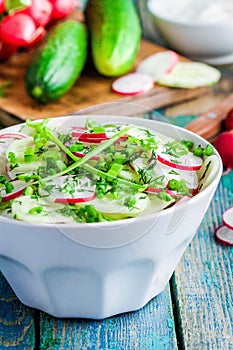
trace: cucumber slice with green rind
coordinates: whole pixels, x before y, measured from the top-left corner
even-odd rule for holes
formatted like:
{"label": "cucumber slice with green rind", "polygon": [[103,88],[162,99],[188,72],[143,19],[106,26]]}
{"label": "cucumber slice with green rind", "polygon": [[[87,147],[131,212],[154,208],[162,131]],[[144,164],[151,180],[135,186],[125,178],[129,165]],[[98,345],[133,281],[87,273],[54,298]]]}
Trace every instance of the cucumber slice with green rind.
{"label": "cucumber slice with green rind", "polygon": [[200,62],[179,62],[170,73],[166,75],[161,79],[157,83],[161,85],[164,85],[172,87],[185,88],[195,88],[199,87],[212,85],[216,84],[219,80],[221,76],[221,74],[219,70],[204,63]]}

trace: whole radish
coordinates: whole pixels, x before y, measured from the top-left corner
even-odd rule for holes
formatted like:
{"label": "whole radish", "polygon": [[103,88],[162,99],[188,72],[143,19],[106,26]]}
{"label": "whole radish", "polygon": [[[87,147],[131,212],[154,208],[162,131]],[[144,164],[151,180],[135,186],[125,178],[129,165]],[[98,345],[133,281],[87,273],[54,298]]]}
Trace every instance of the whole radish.
{"label": "whole radish", "polygon": [[5,10],[5,4],[4,0],[0,0],[0,14],[4,12]]}
{"label": "whole radish", "polygon": [[227,170],[223,173],[226,174],[230,172],[230,171],[233,167],[233,131],[225,131],[221,133],[220,133],[218,137],[214,143],[214,146],[219,153],[222,159],[223,164],[226,169]]}
{"label": "whole radish", "polygon": [[35,42],[38,38],[36,36],[41,37],[42,32],[41,27],[36,28],[36,25],[33,19],[28,15],[19,12],[12,15],[7,16],[2,20],[0,28],[0,33],[2,41],[6,43],[17,47],[30,45]]}
{"label": "whole radish", "polygon": [[224,127],[225,125],[226,130],[233,130],[233,106],[232,108],[227,115],[227,116],[224,122]]}
{"label": "whole radish", "polygon": [[52,10],[51,19],[56,20],[60,20],[71,14],[74,9],[77,5],[77,1],[75,0],[65,0],[67,1],[61,0],[48,0],[51,2],[52,6]]}
{"label": "whole radish", "polygon": [[52,5],[50,1],[48,0],[39,0],[41,1],[36,0],[32,0],[31,4],[32,5],[21,11],[19,12],[29,15],[34,21],[37,26],[41,26],[45,27],[49,22],[51,18],[52,10]]}
{"label": "whole radish", "polygon": [[18,48],[16,46],[6,43],[0,41],[0,62],[5,61],[7,59],[16,52]]}

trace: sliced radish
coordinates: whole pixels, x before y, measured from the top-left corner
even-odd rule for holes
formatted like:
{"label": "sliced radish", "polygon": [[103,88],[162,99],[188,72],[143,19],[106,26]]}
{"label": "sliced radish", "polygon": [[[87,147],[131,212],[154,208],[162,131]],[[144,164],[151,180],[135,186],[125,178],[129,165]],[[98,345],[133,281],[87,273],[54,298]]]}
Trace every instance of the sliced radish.
{"label": "sliced radish", "polygon": [[223,213],[222,219],[225,225],[229,228],[233,230],[233,206],[229,208]]}
{"label": "sliced radish", "polygon": [[153,88],[154,84],[153,79],[147,75],[146,74],[136,73],[138,72],[134,73],[128,74],[119,78],[113,82],[112,87],[113,91],[119,94],[124,95],[137,95],[145,92],[148,91]]}
{"label": "sliced radish", "polygon": [[[96,197],[95,191],[95,187],[91,184],[91,180],[88,178],[77,179],[73,177],[62,176],[53,180],[53,182],[48,184],[51,188],[49,194],[52,199],[54,203],[60,203],[67,204],[82,203],[86,202],[91,201]],[[46,189],[40,188],[38,193],[42,196],[48,196]]]}
{"label": "sliced radish", "polygon": [[163,192],[164,192],[170,195],[174,196],[178,196],[181,195],[177,192],[172,190],[164,189],[149,187],[148,186],[144,192],[153,194],[157,194]]}
{"label": "sliced radish", "polygon": [[[77,157],[82,158],[87,154],[80,152],[73,152],[73,154]],[[97,162],[100,158],[100,156],[94,156],[89,160],[97,160]]]}
{"label": "sliced radish", "polygon": [[218,227],[215,232],[215,235],[217,239],[223,243],[228,245],[233,246],[233,230],[228,227],[224,225],[219,227]]}
{"label": "sliced radish", "polygon": [[157,162],[156,166],[154,167],[154,171],[157,178],[164,178],[164,182],[167,183],[172,179],[175,179],[179,181],[184,180],[187,186],[190,190],[196,190],[198,187],[198,178],[197,173],[196,171],[188,170],[190,171],[177,169],[174,171],[170,171],[172,170],[170,166],[165,165],[160,162]]}
{"label": "sliced radish", "polygon": [[162,146],[161,145],[157,151],[157,158],[161,163],[176,169],[183,170],[191,171],[198,170],[201,168],[203,162],[201,157],[194,156],[192,152],[188,152],[188,154],[182,155],[179,156],[179,158],[175,158],[166,152],[166,148]]}
{"label": "sliced radish", "polygon": [[10,132],[12,133],[4,133],[0,134],[0,139],[22,139],[28,137],[25,135],[20,133],[16,133]]}
{"label": "sliced radish", "polygon": [[185,88],[197,88],[197,87],[213,85],[218,82],[221,76],[220,71],[215,68],[203,63],[197,62],[179,62],[170,73],[162,77],[158,82],[158,84],[174,87]]}
{"label": "sliced radish", "polygon": [[169,50],[168,51],[164,51],[151,55],[142,61],[137,68],[137,72],[148,75],[152,78],[154,82],[156,82],[164,76],[165,74],[170,73],[179,61],[179,57],[178,54],[173,51]]}
{"label": "sliced radish", "polygon": [[[101,133],[92,133],[84,132],[80,130],[74,130],[72,133],[72,137],[77,138],[80,140],[78,141],[89,143],[99,143],[103,141],[105,141],[109,139],[113,136],[114,136],[115,132]],[[118,142],[126,140],[129,137],[126,135],[121,137],[117,140]]]}
{"label": "sliced radish", "polygon": [[72,132],[72,137],[78,138],[81,142],[95,143],[99,143],[108,139],[110,138],[105,134],[107,133],[84,133],[76,130]]}
{"label": "sliced radish", "polygon": [[0,191],[2,200],[3,203],[14,199],[22,194],[24,194],[23,193],[25,189],[29,184],[21,181],[19,180],[14,180],[16,181],[11,181],[11,182],[14,187],[13,191],[10,193],[6,193],[5,189],[1,189]]}

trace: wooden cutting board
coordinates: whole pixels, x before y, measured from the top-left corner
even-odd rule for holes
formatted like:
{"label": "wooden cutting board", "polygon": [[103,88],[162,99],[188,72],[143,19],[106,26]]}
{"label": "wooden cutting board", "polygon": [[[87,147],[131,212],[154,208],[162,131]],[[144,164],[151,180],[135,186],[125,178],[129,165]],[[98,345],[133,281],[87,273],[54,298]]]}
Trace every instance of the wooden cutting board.
{"label": "wooden cutting board", "polygon": [[[88,114],[103,113],[133,115],[142,114],[151,109],[158,108],[191,99],[201,94],[210,88],[200,88],[191,90],[185,89],[179,89],[163,87],[155,85],[153,89],[147,93],[132,97],[123,97],[115,93],[111,89],[111,85],[115,78],[106,78],[97,73],[91,64],[89,59],[83,72],[70,91],[58,100],[49,104],[43,105],[36,102],[28,96],[25,90],[24,81],[25,72],[33,53],[23,52],[13,56],[7,62],[0,64],[0,83],[6,81],[10,81],[12,85],[6,89],[3,97],[0,97],[0,107],[3,113],[0,113],[0,124],[5,125],[15,124],[16,122],[23,121],[29,118],[32,119],[52,117],[70,114],[76,112],[80,114]],[[132,72],[138,65],[145,57],[165,49],[147,41],[142,41]]]}

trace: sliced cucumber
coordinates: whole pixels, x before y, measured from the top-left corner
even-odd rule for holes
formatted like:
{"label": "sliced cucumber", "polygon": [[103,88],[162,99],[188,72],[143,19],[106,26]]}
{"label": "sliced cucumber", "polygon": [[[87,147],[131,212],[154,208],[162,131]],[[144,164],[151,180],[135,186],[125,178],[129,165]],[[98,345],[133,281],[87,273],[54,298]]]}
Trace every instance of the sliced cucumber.
{"label": "sliced cucumber", "polygon": [[[51,224],[58,223],[67,223],[74,222],[72,218],[64,216],[58,213],[57,210],[64,208],[64,205],[58,203],[54,203],[50,200],[46,198],[32,198],[29,196],[22,196],[17,198],[12,201],[12,217],[18,220],[23,221],[34,224],[37,223],[47,223]],[[37,210],[38,207],[41,210]]]}
{"label": "sliced cucumber", "polygon": [[212,155],[208,157],[204,160],[204,161],[201,168],[200,169],[197,173],[199,181],[199,190],[202,190],[208,186],[213,180],[218,170],[219,163],[218,159],[216,155]]}
{"label": "sliced cucumber", "polygon": [[128,217],[135,217],[139,215],[143,212],[144,212],[147,207],[149,203],[149,197],[145,194],[141,194],[137,193],[139,194],[135,194],[135,204],[131,207],[130,207],[125,204],[124,203],[126,198],[118,200],[111,199],[106,197],[102,199],[95,198],[91,203],[95,208],[98,212],[102,213],[106,216],[113,219],[122,219]]}
{"label": "sliced cucumber", "polygon": [[213,85],[218,82],[221,76],[220,71],[204,63],[198,62],[179,62],[170,73],[162,77],[158,82],[158,84],[172,87],[187,88],[197,88],[197,87]]}

